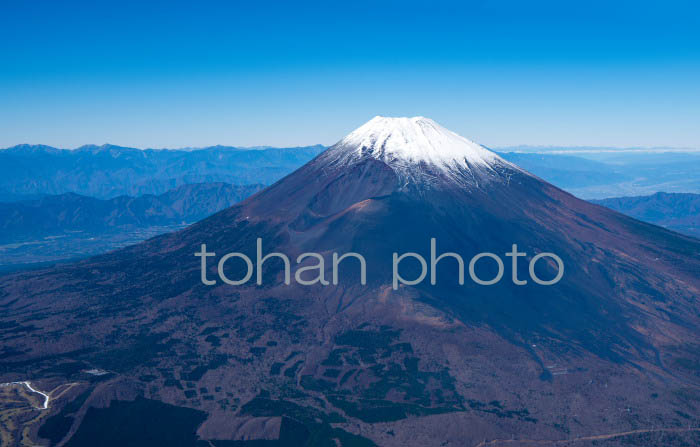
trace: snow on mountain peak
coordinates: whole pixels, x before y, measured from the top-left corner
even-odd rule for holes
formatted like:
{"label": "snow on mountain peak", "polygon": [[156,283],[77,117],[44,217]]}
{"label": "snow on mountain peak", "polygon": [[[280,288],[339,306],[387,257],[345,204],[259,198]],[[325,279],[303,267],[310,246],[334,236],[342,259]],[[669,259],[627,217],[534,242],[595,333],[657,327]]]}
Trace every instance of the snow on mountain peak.
{"label": "snow on mountain peak", "polygon": [[441,126],[431,119],[423,117],[388,117],[376,116],[341,140],[337,145],[348,147],[357,148],[357,155],[368,155],[386,162],[423,163],[441,168],[472,167],[487,167],[500,158],[493,152]]}

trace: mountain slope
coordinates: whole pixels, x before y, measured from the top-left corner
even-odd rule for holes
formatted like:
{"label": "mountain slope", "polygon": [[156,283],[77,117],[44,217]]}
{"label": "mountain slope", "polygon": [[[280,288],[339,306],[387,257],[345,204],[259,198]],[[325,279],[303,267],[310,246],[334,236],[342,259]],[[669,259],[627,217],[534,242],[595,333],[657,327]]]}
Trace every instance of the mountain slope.
{"label": "mountain slope", "polygon": [[605,206],[640,220],[662,226],[691,236],[700,237],[700,195],[688,193],[665,193],[661,192],[649,196],[621,197],[598,200],[592,200],[592,202]]}
{"label": "mountain slope", "polygon": [[[425,118],[393,119],[377,117],[292,174],[245,201],[178,232],[70,266],[4,277],[0,286],[1,379],[52,383],[81,382],[87,397],[80,411],[55,410],[75,418],[64,438],[85,436],[141,404],[136,396],[206,412],[206,420],[196,429],[201,442],[280,439],[281,445],[483,445],[484,440],[511,439],[559,440],[648,428],[692,426],[698,418],[700,352],[698,346],[700,242],[580,200]],[[343,264],[338,284],[306,286],[294,281],[285,286],[282,261],[265,263],[261,285],[229,286],[218,277],[217,262],[226,252],[240,252],[256,259],[256,238],[262,238],[262,252],[283,251],[294,261],[302,253],[360,252],[367,260],[367,285],[359,284],[357,263]],[[439,252],[456,252],[468,259],[480,252],[499,253],[507,266],[502,282],[490,286],[458,281],[457,262],[443,259],[437,269],[438,281],[392,287],[392,253],[416,252],[429,260],[430,238],[436,239]],[[560,282],[550,286],[537,285],[528,274],[528,262],[539,252],[555,252],[567,266]],[[192,255],[204,244],[211,253],[206,275],[218,283],[208,286],[201,282],[200,259]],[[515,244],[527,255],[516,260],[522,286],[512,281],[510,259],[503,256]],[[230,279],[245,277],[245,263],[232,258],[222,269]],[[533,270],[540,279],[556,276],[556,264],[540,261]],[[495,277],[494,263],[480,262],[474,270],[480,279]],[[87,382],[84,371],[97,368],[113,373]],[[401,273],[406,278],[416,278],[418,263],[405,263]],[[110,408],[83,419],[87,407]],[[677,441],[692,444],[694,432],[687,432]]]}

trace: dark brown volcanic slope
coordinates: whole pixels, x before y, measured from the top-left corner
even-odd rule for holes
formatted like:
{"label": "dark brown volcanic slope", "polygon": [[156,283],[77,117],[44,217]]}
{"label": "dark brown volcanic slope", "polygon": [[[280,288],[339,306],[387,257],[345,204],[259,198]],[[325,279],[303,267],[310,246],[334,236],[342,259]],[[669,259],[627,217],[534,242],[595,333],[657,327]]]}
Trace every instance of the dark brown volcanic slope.
{"label": "dark brown volcanic slope", "polygon": [[[532,445],[499,442],[505,440],[571,441],[571,445],[605,445],[697,445],[700,410],[700,343],[699,336],[700,242],[577,199],[424,118],[392,119],[377,117],[291,175],[240,204],[176,233],[70,266],[3,277],[0,288],[0,381],[30,380],[46,388],[76,382],[72,393],[56,400],[38,435],[69,445],[107,445],[100,427],[119,425],[123,445],[143,431],[125,415],[160,414],[165,421],[188,420],[202,445],[226,445],[225,440],[279,439],[276,445]],[[353,268],[344,268],[338,286],[282,285],[281,264],[266,264],[262,286],[202,285],[198,259],[192,255],[203,243],[218,256],[209,262],[208,278],[216,278],[216,262],[225,252],[242,251],[254,258],[256,237],[264,239],[264,252],[281,251],[293,258],[303,252],[361,252],[368,261],[368,285],[360,286]],[[456,285],[456,263],[444,260],[438,268],[438,283],[391,289],[391,252],[415,251],[427,257],[431,236],[437,239],[438,252],[455,251],[468,259],[481,251],[499,253],[506,264],[504,279],[496,286]],[[562,281],[552,286],[512,284],[509,251],[514,242],[529,256],[519,265],[520,279],[527,279],[527,262],[538,251],[558,253],[567,267]],[[226,273],[234,279],[243,276],[242,263],[229,262]],[[537,272],[543,279],[554,276],[553,268],[542,261]],[[82,372],[95,367],[111,372],[96,378]],[[147,445],[157,445],[164,435],[155,433]],[[173,424],[155,422],[148,430]]]}

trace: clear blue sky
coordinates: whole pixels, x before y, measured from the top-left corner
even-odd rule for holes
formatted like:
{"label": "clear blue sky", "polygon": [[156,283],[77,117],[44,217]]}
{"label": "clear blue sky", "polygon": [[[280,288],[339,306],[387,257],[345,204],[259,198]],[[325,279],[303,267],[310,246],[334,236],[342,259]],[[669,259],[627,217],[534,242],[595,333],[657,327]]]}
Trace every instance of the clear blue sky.
{"label": "clear blue sky", "polygon": [[140,147],[176,147],[213,145],[295,145],[333,142],[375,115],[428,116],[463,135],[490,146],[520,144],[646,146],[664,145],[700,147],[700,8],[695,1],[478,1],[461,3],[411,2],[268,2],[139,2],[0,0],[0,147],[23,143],[40,143],[63,147],[105,142]]}

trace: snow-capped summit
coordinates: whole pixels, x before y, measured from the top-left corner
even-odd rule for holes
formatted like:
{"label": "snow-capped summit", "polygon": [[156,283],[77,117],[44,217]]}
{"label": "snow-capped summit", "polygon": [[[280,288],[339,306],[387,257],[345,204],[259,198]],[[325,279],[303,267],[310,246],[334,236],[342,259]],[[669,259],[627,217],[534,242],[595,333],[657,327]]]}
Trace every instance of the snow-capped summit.
{"label": "snow-capped summit", "polygon": [[354,131],[340,141],[338,145],[355,147],[358,151],[358,155],[367,154],[384,161],[399,160],[410,162],[446,167],[459,166],[489,165],[499,158],[496,154],[481,146],[441,126],[431,119],[420,116],[411,118],[403,117],[387,117],[377,116]]}
{"label": "snow-capped summit", "polygon": [[449,184],[455,184],[477,186],[485,182],[501,179],[507,182],[512,171],[522,171],[486,148],[455,133],[441,126],[431,119],[420,116],[416,117],[387,117],[377,116],[355,130],[341,140],[327,151],[321,158],[325,163],[338,166],[350,166],[371,159],[379,160],[396,173],[404,185],[415,184],[438,184],[440,178],[450,180]]}

